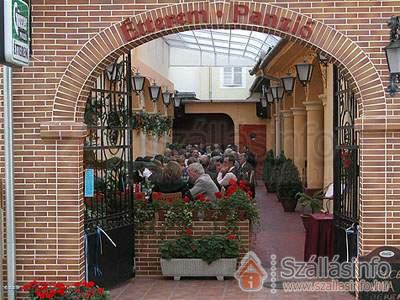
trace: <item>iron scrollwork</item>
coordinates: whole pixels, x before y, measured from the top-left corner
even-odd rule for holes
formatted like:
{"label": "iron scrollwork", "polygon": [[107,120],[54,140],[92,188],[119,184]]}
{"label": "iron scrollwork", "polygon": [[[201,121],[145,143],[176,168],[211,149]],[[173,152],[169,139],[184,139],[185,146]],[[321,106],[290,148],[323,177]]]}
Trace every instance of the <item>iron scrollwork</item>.
{"label": "iron scrollwork", "polygon": [[[346,229],[355,227],[358,224],[359,218],[359,157],[358,136],[353,125],[358,112],[354,94],[342,71],[335,67],[335,72],[334,76],[335,80],[334,107],[334,199],[335,252],[343,259],[347,257],[355,256],[357,251],[356,233],[349,237]],[[346,245],[350,240],[350,245]]]}
{"label": "iron scrollwork", "polygon": [[133,190],[128,181],[132,178],[132,163],[133,159],[131,123],[132,113],[130,89],[130,57],[127,55],[113,64],[97,79],[95,88],[91,92],[85,108],[84,119],[87,125],[89,133],[86,139],[84,149],[84,160],[85,168],[93,168],[95,175],[95,197],[85,199],[85,229],[90,232],[99,226],[105,229],[117,228],[123,225],[133,223]]}

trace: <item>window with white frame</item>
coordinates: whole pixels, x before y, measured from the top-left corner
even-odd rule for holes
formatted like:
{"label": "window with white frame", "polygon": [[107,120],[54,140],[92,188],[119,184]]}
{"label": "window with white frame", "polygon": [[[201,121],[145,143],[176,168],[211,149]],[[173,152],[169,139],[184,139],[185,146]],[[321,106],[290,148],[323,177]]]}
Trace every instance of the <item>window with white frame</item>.
{"label": "window with white frame", "polygon": [[222,87],[244,87],[244,76],[243,68],[241,67],[223,67],[223,74]]}

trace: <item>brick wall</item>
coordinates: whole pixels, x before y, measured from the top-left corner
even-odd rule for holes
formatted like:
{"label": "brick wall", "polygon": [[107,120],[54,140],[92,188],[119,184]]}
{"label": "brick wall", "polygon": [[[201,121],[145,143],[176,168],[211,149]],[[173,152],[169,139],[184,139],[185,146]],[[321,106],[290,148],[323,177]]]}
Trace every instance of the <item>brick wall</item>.
{"label": "brick wall", "polygon": [[[389,78],[383,48],[388,44],[389,32],[386,23],[391,16],[399,13],[399,1],[341,1],[312,0],[241,1],[251,5],[250,10],[267,11],[294,19],[300,16],[302,24],[313,19],[315,26],[312,34],[307,40],[272,27],[254,26],[246,16],[236,23],[231,22],[230,1],[193,1],[143,0],[34,0],[32,5],[33,45],[32,59],[29,67],[13,69],[13,95],[15,134],[15,192],[17,245],[17,278],[19,283],[35,278],[50,280],[71,281],[82,279],[84,270],[82,229],[83,216],[82,173],[82,148],[84,131],[82,127],[84,105],[94,78],[120,54],[147,41],[175,31],[214,26],[265,31],[284,37],[289,37],[305,46],[323,50],[329,54],[333,62],[343,65],[351,75],[363,113],[359,121],[361,152],[361,184],[360,188],[361,206],[361,248],[363,255],[382,243],[400,247],[400,210],[398,200],[400,193],[398,182],[400,178],[398,137],[400,129],[400,123],[397,119],[400,112],[400,96],[388,97],[384,90]],[[173,12],[207,6],[210,12],[221,10],[223,18],[219,19],[214,15],[206,24],[178,26],[149,34],[130,42],[124,42],[119,26],[121,21],[130,16],[138,20],[145,17],[144,12],[153,9],[151,16],[164,16]],[[0,136],[0,177],[4,179],[3,137]],[[0,108],[3,112],[2,96],[0,94]],[[2,76],[0,76],[0,89],[2,89]]]}
{"label": "brick wall", "polygon": [[[136,262],[136,276],[160,276],[161,274],[159,247],[163,239],[169,240],[174,239],[181,235],[180,231],[170,229],[163,232],[162,225],[162,221],[156,221],[154,228],[154,230],[140,231],[136,234],[135,240]],[[224,228],[225,221],[193,221],[193,238],[197,238],[215,233],[219,233],[223,234],[227,231]],[[239,263],[242,257],[249,251],[250,243],[250,230],[248,221],[240,221],[238,224],[239,228],[240,244],[240,257],[237,263]]]}

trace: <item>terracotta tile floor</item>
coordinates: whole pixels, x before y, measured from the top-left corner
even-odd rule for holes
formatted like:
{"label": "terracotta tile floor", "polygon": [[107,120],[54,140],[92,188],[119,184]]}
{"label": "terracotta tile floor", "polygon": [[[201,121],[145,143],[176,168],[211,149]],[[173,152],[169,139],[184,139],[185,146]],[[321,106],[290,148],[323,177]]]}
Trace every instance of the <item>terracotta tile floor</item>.
{"label": "terracotta tile floor", "polygon": [[[142,278],[138,277],[122,284],[111,291],[111,299],[124,300],[214,300],[233,300],[237,299],[268,300],[351,300],[356,298],[347,293],[307,292],[286,293],[281,289],[277,289],[275,294],[272,294],[270,289],[266,288],[259,292],[245,292],[241,291],[235,278],[222,281],[218,281],[214,278],[208,279],[183,279],[179,281],[159,277],[149,278]],[[258,255],[268,273],[270,254],[276,254],[279,262],[281,257],[291,256],[299,260],[303,260],[304,238],[304,230],[299,213],[284,213],[282,207],[273,194],[267,194],[264,185],[260,183],[256,190],[256,200],[261,212],[261,224],[254,231],[252,243],[252,249]]]}
{"label": "terracotta tile floor", "polygon": [[155,278],[142,278],[138,277],[116,288],[111,291],[111,299],[126,300],[221,300],[240,300],[244,299],[249,300],[327,300],[349,300],[356,299],[347,293],[307,292],[286,293],[282,290],[277,290],[276,294],[272,294],[270,289],[265,288],[259,292],[245,292],[241,291],[235,279],[230,279],[223,281],[218,281],[215,279],[203,280],[205,279],[184,279],[180,281],[175,281],[171,279]]}

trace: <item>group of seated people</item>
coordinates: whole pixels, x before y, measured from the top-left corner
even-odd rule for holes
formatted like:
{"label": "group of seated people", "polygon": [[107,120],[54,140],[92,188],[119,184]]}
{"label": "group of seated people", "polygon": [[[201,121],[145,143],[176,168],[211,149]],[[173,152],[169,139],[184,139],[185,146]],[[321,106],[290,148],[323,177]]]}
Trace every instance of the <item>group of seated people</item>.
{"label": "group of seated people", "polygon": [[215,193],[224,189],[234,180],[235,182],[244,181],[250,186],[254,198],[255,181],[254,177],[255,171],[255,158],[253,154],[245,149],[240,153],[236,151],[238,148],[231,144],[224,148],[217,144],[204,147],[201,145],[188,145],[179,149],[171,147],[166,149],[164,155],[157,155],[153,157],[138,157],[135,162],[138,167],[134,179],[135,183],[148,181],[152,183],[153,187],[152,191],[167,193],[174,193],[179,192],[193,199],[197,194],[204,194],[210,201],[215,200]]}

